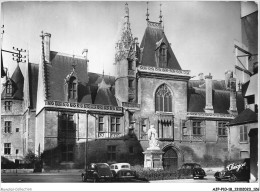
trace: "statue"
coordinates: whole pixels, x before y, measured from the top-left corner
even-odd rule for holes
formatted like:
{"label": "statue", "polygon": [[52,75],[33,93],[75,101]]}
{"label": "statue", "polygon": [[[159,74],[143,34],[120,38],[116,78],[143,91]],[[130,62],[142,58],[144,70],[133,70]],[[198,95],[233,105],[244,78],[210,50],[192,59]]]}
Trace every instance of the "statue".
{"label": "statue", "polygon": [[158,141],[158,137],[155,127],[154,129],[154,125],[151,125],[150,128],[147,133],[148,134],[149,144],[149,148],[147,149],[151,150],[155,149],[156,150],[160,149],[159,146]]}

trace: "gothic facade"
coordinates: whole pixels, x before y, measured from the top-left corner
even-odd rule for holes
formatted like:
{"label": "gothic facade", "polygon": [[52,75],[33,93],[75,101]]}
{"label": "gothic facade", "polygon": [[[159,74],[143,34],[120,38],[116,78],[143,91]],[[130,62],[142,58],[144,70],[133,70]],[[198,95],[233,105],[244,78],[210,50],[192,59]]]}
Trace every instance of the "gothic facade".
{"label": "gothic facade", "polygon": [[163,165],[165,169],[176,169],[184,162],[196,162],[206,166],[221,166],[228,157],[228,136],[226,124],[235,118],[244,108],[244,102],[240,92],[234,89],[235,78],[228,71],[225,75],[225,80],[213,80],[211,74],[203,76],[198,80],[191,80],[190,71],[182,69],[173,51],[164,31],[162,21],[154,22],[147,20],[147,25],[140,46],[137,38],[133,37],[130,26],[129,10],[126,4],[125,11],[125,19],[120,38],[116,44],[115,67],[117,72],[115,77],[88,72],[87,50],[84,50],[85,56],[77,56],[51,51],[50,46],[51,35],[47,33],[42,34],[42,44],[41,61],[39,65],[37,93],[33,96],[37,101],[35,115],[30,117],[35,123],[34,144],[33,149],[36,154],[42,153],[45,168],[82,168],[86,164],[92,162],[128,162],[133,165],[139,165],[143,166],[144,158],[143,152],[148,148],[147,132],[150,125],[154,125],[158,134],[159,146],[163,152]]}

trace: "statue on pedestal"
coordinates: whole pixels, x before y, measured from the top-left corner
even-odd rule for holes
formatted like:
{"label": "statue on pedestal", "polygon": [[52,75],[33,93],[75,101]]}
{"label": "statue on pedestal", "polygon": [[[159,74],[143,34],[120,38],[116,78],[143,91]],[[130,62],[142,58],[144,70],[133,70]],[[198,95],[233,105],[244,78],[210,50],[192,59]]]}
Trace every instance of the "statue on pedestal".
{"label": "statue on pedestal", "polygon": [[160,148],[159,149],[158,136],[156,130],[154,127],[154,125],[151,125],[147,133],[148,135],[149,143],[149,147],[146,149],[151,150],[159,150]]}

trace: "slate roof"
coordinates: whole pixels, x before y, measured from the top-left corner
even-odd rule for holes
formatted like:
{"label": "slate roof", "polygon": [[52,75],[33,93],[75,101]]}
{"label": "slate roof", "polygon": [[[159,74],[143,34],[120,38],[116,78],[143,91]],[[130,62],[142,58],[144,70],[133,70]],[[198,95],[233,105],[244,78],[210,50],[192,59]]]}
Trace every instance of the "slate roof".
{"label": "slate roof", "polygon": [[[19,65],[18,65],[15,70],[10,79],[13,83],[13,87],[14,91],[13,97],[10,98],[15,99],[22,100],[24,95],[23,96],[24,81],[24,77],[22,73]],[[6,88],[6,86],[3,90],[2,94],[1,95],[1,99],[4,99],[5,98]]]}
{"label": "slate roof", "polygon": [[[72,72],[72,63],[74,62],[76,64],[75,71],[78,78],[79,83],[78,88],[78,103],[91,103],[109,105],[117,105],[117,103],[114,94],[114,84],[115,78],[104,74],[104,81],[112,87],[107,90],[100,90],[99,89],[100,93],[98,93],[98,85],[102,80],[102,74],[93,73],[89,72],[87,76],[87,69],[86,60],[75,57],[73,61],[73,57],[68,55],[58,53],[58,52],[51,51],[51,64],[46,64],[46,77],[47,99],[52,100],[65,101],[64,79]],[[103,99],[100,98],[101,94]]]}
{"label": "slate roof", "polygon": [[[205,88],[201,87],[200,89],[199,87],[200,83],[204,84],[198,80],[199,81],[190,81],[189,84],[188,94],[187,98],[188,102],[188,112],[205,112],[204,110],[206,101]],[[219,113],[228,114],[228,112],[230,105],[230,94],[229,90],[226,90],[225,87],[224,81],[219,81],[219,83],[217,80],[213,81],[213,103],[214,113]],[[244,100],[241,93],[240,94],[238,91],[236,100],[237,102],[237,107],[238,113],[242,112],[244,109]]]}
{"label": "slate roof", "polygon": [[257,114],[251,110],[252,109],[247,108],[234,119],[231,121],[229,125],[232,126],[237,125],[250,123],[257,122],[258,120]]}
{"label": "slate roof", "polygon": [[145,31],[140,47],[142,49],[143,47],[143,51],[141,65],[148,66],[156,67],[155,54],[156,47],[156,43],[157,43],[163,39],[166,44],[168,48],[168,54],[169,52],[168,59],[168,68],[181,70],[181,68],[174,54],[164,33],[163,28],[158,26],[160,24],[148,21],[148,25]]}
{"label": "slate roof", "polygon": [[90,89],[87,84],[88,77],[87,76],[87,64],[85,59],[73,58],[72,56],[68,56],[61,54],[57,52],[51,51],[50,54],[50,58],[51,64],[47,64],[45,70],[45,75],[47,95],[47,99],[50,100],[54,100],[65,101],[66,96],[64,88],[65,83],[65,79],[67,75],[71,73],[73,69],[72,67],[73,61],[76,65],[75,69],[78,79],[79,82],[78,87],[78,102],[81,103],[92,103],[91,97],[90,94]]}
{"label": "slate roof", "polygon": [[35,109],[36,109],[37,97],[38,78],[39,66],[38,64],[29,63],[29,86],[30,102],[30,108]]}

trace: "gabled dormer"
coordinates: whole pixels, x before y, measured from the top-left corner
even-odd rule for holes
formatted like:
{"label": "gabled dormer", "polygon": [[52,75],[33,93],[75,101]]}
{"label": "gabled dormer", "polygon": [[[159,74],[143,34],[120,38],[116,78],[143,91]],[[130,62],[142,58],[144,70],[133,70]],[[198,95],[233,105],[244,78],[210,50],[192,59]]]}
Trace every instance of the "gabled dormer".
{"label": "gabled dormer", "polygon": [[155,56],[156,63],[157,67],[163,68],[167,68],[168,66],[168,48],[167,43],[163,37],[161,40],[156,43]]}
{"label": "gabled dormer", "polygon": [[77,75],[75,71],[75,66],[74,66],[71,73],[66,76],[65,81],[64,88],[65,94],[64,92],[65,96],[65,100],[68,102],[78,102],[78,85],[79,83]]}
{"label": "gabled dormer", "polygon": [[7,75],[6,81],[4,85],[4,89],[2,93],[2,99],[17,99],[22,100],[24,95],[23,92],[24,78],[20,68],[19,65],[18,65],[13,74],[11,78]]}

